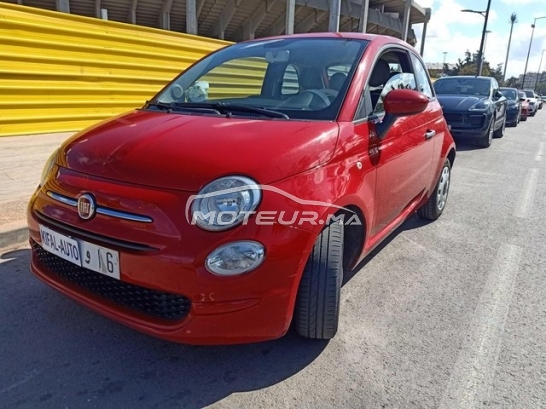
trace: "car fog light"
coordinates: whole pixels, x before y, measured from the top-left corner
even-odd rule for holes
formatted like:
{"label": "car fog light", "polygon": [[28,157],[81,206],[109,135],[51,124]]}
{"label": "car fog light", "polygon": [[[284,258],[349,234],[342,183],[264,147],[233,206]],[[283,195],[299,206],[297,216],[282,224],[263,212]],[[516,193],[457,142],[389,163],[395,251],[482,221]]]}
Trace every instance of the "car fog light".
{"label": "car fog light", "polygon": [[222,246],[212,251],[206,260],[206,266],[207,270],[214,274],[225,276],[229,276],[241,274],[255,269],[262,264],[265,256],[265,251],[263,246],[259,243],[252,241],[240,241],[230,243]]}

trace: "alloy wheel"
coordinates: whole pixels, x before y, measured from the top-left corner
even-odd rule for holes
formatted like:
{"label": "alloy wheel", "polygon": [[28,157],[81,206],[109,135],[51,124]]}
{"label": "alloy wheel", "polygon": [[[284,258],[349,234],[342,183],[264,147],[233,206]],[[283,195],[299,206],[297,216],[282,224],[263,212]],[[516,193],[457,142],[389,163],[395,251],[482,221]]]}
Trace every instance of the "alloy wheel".
{"label": "alloy wheel", "polygon": [[448,166],[444,166],[438,185],[437,194],[437,209],[441,212],[445,206],[447,199],[449,190],[450,180],[450,170]]}

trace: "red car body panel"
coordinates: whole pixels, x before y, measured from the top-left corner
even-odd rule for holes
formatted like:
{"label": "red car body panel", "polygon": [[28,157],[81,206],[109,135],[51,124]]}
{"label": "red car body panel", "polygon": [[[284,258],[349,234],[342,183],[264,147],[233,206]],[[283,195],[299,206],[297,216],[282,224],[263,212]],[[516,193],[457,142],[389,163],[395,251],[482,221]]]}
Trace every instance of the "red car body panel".
{"label": "red car body panel", "polygon": [[[381,49],[389,44],[411,49],[395,38],[370,35],[329,33],[298,35],[292,37],[338,37],[366,39],[370,42],[356,71],[336,121],[276,121],[166,114],[162,112],[135,111],[112,119],[76,135],[65,143],[47,182],[36,191],[29,204],[28,219],[31,243],[41,245],[40,224],[98,245],[104,245],[103,238],[111,239],[110,248],[120,252],[121,282],[187,297],[191,302],[191,311],[182,321],[171,322],[134,311],[59,279],[33,254],[31,269],[42,280],[88,307],[119,322],[151,335],[178,342],[201,344],[227,344],[259,341],[281,337],[289,328],[302,272],[316,238],[324,226],[310,223],[292,226],[276,223],[266,226],[251,223],[221,232],[209,232],[189,223],[184,212],[186,201],[208,183],[224,175],[246,175],[257,181],[296,195],[299,199],[319,201],[353,209],[362,216],[364,223],[364,240],[353,265],[363,258],[430,197],[433,191],[440,171],[449,154],[454,157],[455,147],[437,100],[432,99],[422,114],[398,118],[384,139],[378,139],[376,125],[371,121],[352,121],[370,70]],[[266,260],[256,270],[239,276],[221,277],[209,273],[204,265],[207,255],[221,245],[238,240],[255,240],[266,247]],[[52,200],[49,190],[75,199],[84,192],[92,192],[101,206],[151,217],[153,224],[117,219],[99,214],[90,220],[81,220],[75,207]],[[259,211],[304,212],[308,206],[265,189]],[[335,213],[336,208],[325,205],[312,208],[323,215]],[[148,246],[134,251],[124,247],[122,243],[141,243]],[[432,138],[423,137],[430,131],[436,132]]]}
{"label": "red car body panel", "polygon": [[525,120],[526,120],[529,115],[529,102],[526,100],[521,100],[521,112],[520,119]]}
{"label": "red car body panel", "polygon": [[[171,115],[167,117],[163,112],[134,111],[128,114],[109,120],[85,132],[84,138],[77,135],[64,144],[63,149],[70,152],[60,165],[84,173],[131,183],[170,189],[179,189],[197,192],[203,185],[203,181],[211,181],[226,174],[250,175],[260,183],[266,184],[323,164],[332,156],[338,138],[338,125],[331,122],[275,121],[214,117],[206,117],[206,129],[203,124],[203,117],[186,115]],[[277,166],[265,167],[263,162],[274,157]],[[254,152],[240,148],[257,144],[260,151]],[[184,178],[180,177],[180,163],[184,163]],[[160,167],[154,158],[162,158]]]}

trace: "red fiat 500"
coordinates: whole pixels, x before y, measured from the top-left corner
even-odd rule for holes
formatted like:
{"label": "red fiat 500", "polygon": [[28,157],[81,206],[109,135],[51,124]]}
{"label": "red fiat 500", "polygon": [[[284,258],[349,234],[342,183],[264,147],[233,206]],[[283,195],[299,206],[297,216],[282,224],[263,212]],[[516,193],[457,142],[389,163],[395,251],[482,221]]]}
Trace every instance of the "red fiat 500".
{"label": "red fiat 500", "polygon": [[172,341],[200,344],[243,343],[277,338],[286,333],[292,323],[301,336],[319,339],[333,338],[337,330],[343,272],[352,269],[415,210],[425,219],[437,219],[445,209],[455,148],[422,60],[411,46],[394,38],[374,35],[328,33],[286,36],[238,43],[205,57],[178,76],[142,108],[107,120],[68,139],[46,164],[40,185],[30,201],[28,212],[33,272],[46,283],[90,308],[135,329]]}

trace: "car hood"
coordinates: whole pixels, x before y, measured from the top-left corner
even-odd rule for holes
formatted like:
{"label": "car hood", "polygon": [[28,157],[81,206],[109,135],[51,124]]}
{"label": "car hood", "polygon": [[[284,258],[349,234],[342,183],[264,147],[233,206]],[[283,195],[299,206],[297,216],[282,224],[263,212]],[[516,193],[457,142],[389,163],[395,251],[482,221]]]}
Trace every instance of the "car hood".
{"label": "car hood", "polygon": [[437,95],[439,101],[441,105],[443,110],[450,111],[464,111],[468,110],[477,104],[482,101],[487,101],[490,99],[487,97],[476,96],[460,95]]}
{"label": "car hood", "polygon": [[507,100],[507,105],[511,107],[513,106],[517,106],[518,104],[518,102],[514,100],[510,99]]}
{"label": "car hood", "polygon": [[260,120],[192,115],[184,115],[145,111],[135,111],[108,120],[79,133],[65,142],[58,158],[59,165],[87,174],[119,181],[157,187],[195,191],[216,178],[229,175],[246,175],[263,184],[270,183],[304,171],[324,163],[333,155],[339,131],[336,122],[314,121]]}

